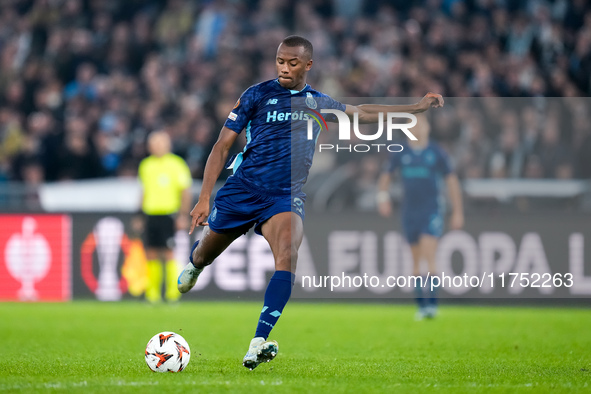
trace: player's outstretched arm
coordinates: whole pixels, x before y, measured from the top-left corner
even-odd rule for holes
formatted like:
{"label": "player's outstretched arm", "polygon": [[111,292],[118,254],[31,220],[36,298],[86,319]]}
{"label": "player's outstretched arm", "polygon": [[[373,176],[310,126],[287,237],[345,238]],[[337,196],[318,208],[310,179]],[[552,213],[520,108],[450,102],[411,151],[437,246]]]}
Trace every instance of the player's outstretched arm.
{"label": "player's outstretched arm", "polygon": [[225,165],[229,151],[239,134],[224,126],[221,131],[217,141],[214,145],[206,163],[201,191],[198,202],[191,212],[191,225],[189,233],[190,235],[196,226],[208,225],[206,221],[210,211],[210,200],[215,184]]}
{"label": "player's outstretched arm", "polygon": [[359,123],[375,123],[379,121],[378,113],[398,112],[414,114],[421,113],[432,107],[435,108],[442,107],[444,103],[443,97],[439,94],[429,92],[418,102],[414,104],[404,105],[390,105],[364,104],[355,106],[351,105],[346,106],[346,113],[351,119],[357,111],[359,118]]}
{"label": "player's outstretched arm", "polygon": [[456,174],[452,173],[445,178],[447,190],[449,195],[452,208],[452,213],[450,219],[450,228],[453,230],[457,230],[462,228],[464,224],[463,206],[462,199],[462,193],[460,183]]}

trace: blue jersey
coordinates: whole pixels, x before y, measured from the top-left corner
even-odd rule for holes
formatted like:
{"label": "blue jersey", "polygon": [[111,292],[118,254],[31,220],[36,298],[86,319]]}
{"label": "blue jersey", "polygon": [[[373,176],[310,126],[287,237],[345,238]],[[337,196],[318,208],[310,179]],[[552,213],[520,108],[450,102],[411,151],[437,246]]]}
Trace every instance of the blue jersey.
{"label": "blue jersey", "polygon": [[225,123],[226,127],[238,133],[245,129],[247,142],[243,152],[234,161],[234,177],[253,190],[268,195],[279,195],[300,193],[309,173],[314,153],[317,135],[320,131],[319,125],[313,121],[313,139],[308,136],[307,127],[310,114],[323,108],[345,111],[345,105],[313,89],[308,84],[299,92],[286,89],[275,79],[252,86],[243,93]]}
{"label": "blue jersey", "polygon": [[386,169],[389,172],[400,169],[404,192],[402,209],[404,216],[422,215],[439,212],[443,210],[441,187],[442,179],[452,172],[449,156],[436,144],[431,142],[422,150],[413,150],[410,146],[406,145],[401,153],[393,153]]}

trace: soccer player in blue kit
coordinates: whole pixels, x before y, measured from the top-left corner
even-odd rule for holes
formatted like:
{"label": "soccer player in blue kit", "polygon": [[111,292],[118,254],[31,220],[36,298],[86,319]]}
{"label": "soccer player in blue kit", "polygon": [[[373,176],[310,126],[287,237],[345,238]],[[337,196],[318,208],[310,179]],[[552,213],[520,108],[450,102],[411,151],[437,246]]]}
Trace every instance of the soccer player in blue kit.
{"label": "soccer player in blue kit", "polygon": [[[275,271],[267,287],[255,335],[243,360],[243,365],[252,370],[261,363],[271,361],[278,352],[278,343],[267,339],[289,299],[295,279],[295,273],[298,250],[303,238],[304,194],[301,189],[306,180],[315,148],[315,139],[298,142],[299,150],[292,153],[292,126],[298,122],[292,108],[292,98],[302,98],[311,109],[320,103],[322,107],[344,111],[351,119],[356,111],[359,115],[359,121],[365,123],[378,122],[378,112],[399,112],[418,113],[444,104],[441,95],[429,93],[416,104],[396,106],[370,105],[351,106],[343,104],[311,88],[306,82],[306,77],[312,66],[313,46],[307,39],[299,36],[289,36],[280,43],[275,60],[278,78],[252,86],[244,92],[229,115],[207,160],[199,200],[191,212],[192,221],[190,233],[198,226],[205,226],[201,239],[192,246],[190,261],[179,276],[178,285],[180,293],[186,293],[194,286],[200,273],[238,237],[254,226],[254,231],[268,240],[275,262]],[[233,162],[233,173],[218,192],[210,212],[210,198],[215,184],[226,163],[228,153],[237,137],[246,128],[247,145]]]}
{"label": "soccer player in blue kit", "polygon": [[[461,190],[457,176],[452,171],[450,161],[444,150],[434,142],[429,142],[430,124],[424,115],[419,115],[415,126],[409,130],[418,140],[410,140],[399,153],[393,153],[378,181],[378,210],[381,215],[387,217],[391,215],[392,211],[389,189],[392,172],[399,169],[404,192],[402,207],[402,227],[411,249],[413,261],[413,275],[421,276],[420,264],[423,259],[427,261],[429,276],[437,275],[436,263],[435,259],[438,240],[443,231],[443,220],[442,181],[445,181],[452,209],[449,226],[453,230],[462,228],[464,221]],[[426,287],[429,291],[429,298],[424,298],[422,285],[418,280],[415,284],[416,297],[419,308],[417,315],[418,320],[435,317],[437,312],[436,288],[431,289],[431,283],[427,283]]]}

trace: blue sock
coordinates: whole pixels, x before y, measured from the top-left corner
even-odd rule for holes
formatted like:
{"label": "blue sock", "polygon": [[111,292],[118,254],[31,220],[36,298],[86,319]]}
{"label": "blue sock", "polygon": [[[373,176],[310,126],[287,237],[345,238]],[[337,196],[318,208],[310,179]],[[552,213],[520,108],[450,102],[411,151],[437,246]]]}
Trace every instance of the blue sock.
{"label": "blue sock", "polygon": [[423,287],[421,286],[426,279],[426,277],[421,277],[421,281],[417,280],[415,283],[415,287],[414,289],[418,306],[422,309],[426,306],[426,300],[423,295]]}
{"label": "blue sock", "polygon": [[428,304],[431,306],[437,306],[437,299],[438,287],[433,286],[433,278],[434,277],[430,276],[430,283],[428,283],[429,289],[428,287],[429,296],[429,300]]}
{"label": "blue sock", "polygon": [[264,300],[264,306],[262,310],[256,330],[255,337],[262,337],[267,339],[272,329],[276,323],[289,299],[295,280],[295,275],[288,271],[276,271],[272,277],[266,289]]}
{"label": "blue sock", "polygon": [[196,240],[191,248],[190,252],[189,261],[195,266],[193,259],[193,253],[200,241],[201,240]]}

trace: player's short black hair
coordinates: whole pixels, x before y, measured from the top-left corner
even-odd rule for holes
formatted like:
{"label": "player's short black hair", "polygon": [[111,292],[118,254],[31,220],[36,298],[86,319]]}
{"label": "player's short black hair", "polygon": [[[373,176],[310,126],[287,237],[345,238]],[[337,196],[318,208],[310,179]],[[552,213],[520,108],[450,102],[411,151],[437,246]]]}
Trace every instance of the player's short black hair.
{"label": "player's short black hair", "polygon": [[311,59],[313,55],[313,46],[311,42],[305,38],[297,35],[292,35],[285,38],[282,42],[282,44],[288,47],[295,47],[302,46],[305,52],[309,57]]}

